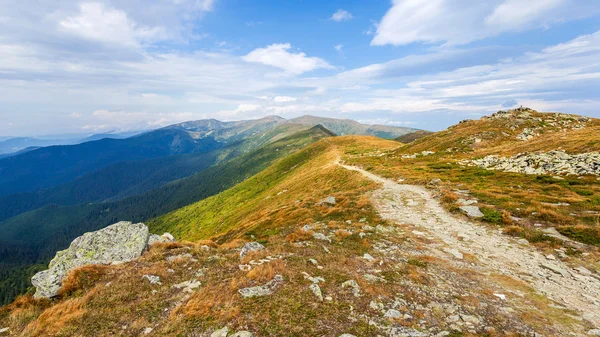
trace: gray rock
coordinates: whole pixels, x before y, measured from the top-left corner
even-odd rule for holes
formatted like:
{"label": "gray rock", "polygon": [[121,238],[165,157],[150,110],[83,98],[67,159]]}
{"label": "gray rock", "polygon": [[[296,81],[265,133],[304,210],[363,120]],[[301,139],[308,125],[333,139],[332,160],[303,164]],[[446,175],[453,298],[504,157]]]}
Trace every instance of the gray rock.
{"label": "gray rock", "polygon": [[262,296],[271,295],[279,284],[283,282],[283,277],[280,275],[275,275],[274,279],[265,284],[266,285],[245,288],[239,289],[238,292],[245,298],[257,297]]}
{"label": "gray rock", "polygon": [[342,288],[346,288],[348,287],[352,288],[352,292],[355,297],[360,297],[360,287],[356,281],[354,280],[349,280],[342,283]]}
{"label": "gray rock", "polygon": [[323,199],[316,204],[319,205],[324,205],[326,204],[331,206],[336,205],[336,199],[334,196],[330,196],[324,199]]}
{"label": "gray rock", "polygon": [[142,223],[133,224],[129,222],[119,222],[98,231],[86,233],[74,240],[68,249],[58,252],[49,265],[49,269],[39,272],[33,276],[31,282],[36,288],[35,298],[56,296],[68,272],[82,266],[92,264],[110,264],[128,262],[140,256],[146,248],[149,237],[148,227]]}
{"label": "gray rock", "polygon": [[443,248],[443,251],[452,255],[456,258],[459,259],[463,259],[464,256],[463,255],[461,252],[454,248]]}
{"label": "gray rock", "polygon": [[9,332],[9,328],[7,327],[5,328],[0,328],[0,333],[2,333]]}
{"label": "gray rock", "polygon": [[474,218],[482,218],[484,215],[477,206],[460,206],[459,209],[467,214],[467,216]]}
{"label": "gray rock", "polygon": [[185,254],[181,254],[167,257],[166,259],[168,262],[172,262],[179,259],[188,260],[194,262],[198,260],[194,259],[192,255],[188,253]]}
{"label": "gray rock", "polygon": [[600,336],[600,329],[592,329],[588,331],[587,334],[593,336]]}
{"label": "gray rock", "polygon": [[392,309],[390,309],[385,313],[384,318],[395,319],[397,319],[401,317],[401,312],[397,311],[399,310]]}
{"label": "gray rock", "polygon": [[319,301],[323,301],[323,297],[322,292],[318,284],[314,283],[310,285],[309,288],[313,293],[319,300]]}
{"label": "gray rock", "polygon": [[173,236],[169,233],[164,233],[164,234],[160,236],[155,234],[150,234],[148,241],[148,245],[151,245],[158,242],[167,243],[171,242],[175,242],[175,240]]}
{"label": "gray rock", "polygon": [[321,233],[314,233],[312,237],[318,240],[327,241],[330,243],[332,242],[330,238]]}
{"label": "gray rock", "polygon": [[265,247],[261,244],[257,242],[247,242],[243,247],[240,252],[240,258],[242,258],[250,252],[263,250]]}
{"label": "gray rock", "polygon": [[357,337],[354,335],[345,333],[339,336],[340,337]]}
{"label": "gray rock", "polygon": [[557,274],[559,274],[565,277],[567,277],[570,275],[568,271],[564,269],[559,267],[552,264],[546,263],[541,263],[540,266],[553,272]]}
{"label": "gray rock", "polygon": [[174,288],[181,289],[185,292],[193,292],[193,290],[201,286],[201,282],[196,280],[190,280],[171,286]]}
{"label": "gray rock", "polygon": [[152,284],[161,284],[159,276],[151,275],[144,275],[143,274],[142,279],[146,279]]}
{"label": "gray rock", "polygon": [[436,186],[440,184],[441,183],[441,179],[439,178],[433,178],[435,179],[431,179],[428,183],[428,185],[432,186]]}
{"label": "gray rock", "polygon": [[222,328],[213,332],[210,336],[211,337],[227,337],[228,333],[229,333],[229,329],[227,327],[223,327],[225,328]]}

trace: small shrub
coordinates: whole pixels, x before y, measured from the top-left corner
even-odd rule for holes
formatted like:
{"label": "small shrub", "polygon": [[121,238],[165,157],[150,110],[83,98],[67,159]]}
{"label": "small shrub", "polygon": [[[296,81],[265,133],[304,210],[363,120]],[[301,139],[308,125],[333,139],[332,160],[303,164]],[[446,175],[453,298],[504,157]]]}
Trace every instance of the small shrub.
{"label": "small shrub", "polygon": [[599,206],[600,204],[600,196],[596,196],[589,199],[589,203],[593,204],[591,205]]}
{"label": "small shrub", "polygon": [[311,239],[314,233],[314,231],[305,231],[301,229],[297,229],[296,231],[287,235],[285,239],[289,242],[294,243],[292,242],[306,241]]}
{"label": "small shrub", "polygon": [[506,210],[502,210],[501,213],[501,220],[502,224],[506,226],[510,226],[514,224],[511,214],[507,211]]}
{"label": "small shrub", "polygon": [[586,196],[591,196],[595,193],[594,192],[587,190],[575,190],[575,193],[579,194],[577,195]]}
{"label": "small shrub", "polygon": [[422,260],[417,258],[410,258],[407,262],[408,264],[419,267],[424,268],[425,268],[428,266],[428,262]]}
{"label": "small shrub", "polygon": [[485,208],[481,208],[481,211],[484,215],[482,219],[483,221],[495,224],[498,224],[502,222],[502,213],[491,208],[483,207]]}
{"label": "small shrub", "polygon": [[439,163],[431,163],[433,164],[428,164],[429,167],[435,170],[447,170],[452,169],[452,165],[451,164]]}
{"label": "small shrub", "polygon": [[600,245],[600,228],[589,227],[583,226],[563,226],[556,229],[560,232],[560,233],[570,238],[580,242],[592,245]]}
{"label": "small shrub", "polygon": [[481,171],[477,171],[472,175],[481,177],[492,176],[496,173],[490,170],[479,170]]}
{"label": "small shrub", "polygon": [[522,227],[512,225],[514,226],[511,226],[504,228],[503,233],[508,235],[515,236],[522,236],[524,231]]}

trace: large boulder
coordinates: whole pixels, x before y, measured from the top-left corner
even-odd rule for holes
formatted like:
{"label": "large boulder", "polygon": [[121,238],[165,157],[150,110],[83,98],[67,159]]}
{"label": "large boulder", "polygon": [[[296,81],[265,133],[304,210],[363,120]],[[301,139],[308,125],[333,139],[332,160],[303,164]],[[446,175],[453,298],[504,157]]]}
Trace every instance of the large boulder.
{"label": "large boulder", "polygon": [[123,221],[94,232],[86,233],[74,240],[66,250],[59,251],[49,265],[49,269],[39,272],[33,276],[31,281],[37,290],[34,297],[53,297],[57,295],[63,280],[70,270],[89,264],[113,264],[127,262],[139,257],[147,247],[150,233],[147,226],[142,223],[135,224]]}

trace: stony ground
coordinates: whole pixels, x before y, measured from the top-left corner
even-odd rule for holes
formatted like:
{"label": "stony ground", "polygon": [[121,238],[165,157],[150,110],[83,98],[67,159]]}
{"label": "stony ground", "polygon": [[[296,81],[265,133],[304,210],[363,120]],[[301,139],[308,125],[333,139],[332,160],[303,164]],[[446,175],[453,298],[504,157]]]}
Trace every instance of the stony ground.
{"label": "stony ground", "polygon": [[[503,235],[500,231],[488,229],[481,225],[454,216],[446,212],[428,190],[421,186],[403,185],[380,177],[356,167],[341,165],[346,169],[356,171],[383,185],[372,196],[374,204],[383,218],[399,223],[415,225],[414,234],[430,239],[435,242],[425,249],[436,257],[453,260],[456,267],[470,269],[485,275],[499,274],[522,281],[531,287],[536,292],[545,296],[554,302],[554,307],[567,309],[571,311],[568,315],[578,320],[590,322],[594,326],[600,327],[600,275],[594,274],[582,267],[572,268],[552,255],[543,256],[524,239],[519,240]],[[497,296],[503,299],[522,296],[519,294],[505,294]],[[466,259],[466,254],[472,258]]]}

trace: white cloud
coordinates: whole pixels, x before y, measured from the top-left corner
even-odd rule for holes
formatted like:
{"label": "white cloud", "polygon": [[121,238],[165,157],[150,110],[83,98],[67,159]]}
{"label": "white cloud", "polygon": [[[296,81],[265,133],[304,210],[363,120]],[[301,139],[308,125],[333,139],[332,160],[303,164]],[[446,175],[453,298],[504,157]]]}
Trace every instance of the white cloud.
{"label": "white cloud", "polygon": [[345,10],[341,9],[338,9],[335,13],[334,12],[330,18],[330,19],[338,22],[342,21],[346,21],[352,19],[353,17],[353,15],[349,12]]}
{"label": "white cloud", "polygon": [[343,48],[343,44],[337,44],[339,45],[335,45],[334,48],[335,49],[339,52],[341,52]]}
{"label": "white cloud", "polygon": [[530,28],[542,27],[572,19],[593,15],[599,11],[598,6],[594,7],[595,0],[495,0],[483,1],[461,0],[394,0],[392,6],[378,24],[376,32],[371,45],[404,45],[416,42],[431,43],[464,44],[508,31],[517,31]]}
{"label": "white cloud", "polygon": [[129,18],[125,12],[112,8],[108,7],[101,3],[84,3],[80,5],[80,13],[75,16],[68,17],[58,23],[64,30],[87,39],[110,43],[116,43],[129,46],[136,46],[140,43],[153,41],[166,38],[165,30],[161,27],[152,27],[140,26]]}
{"label": "white cloud", "polygon": [[179,5],[186,4],[190,5],[198,10],[203,11],[212,11],[214,7],[215,1],[216,0],[171,0],[174,4]]}
{"label": "white cloud", "polygon": [[537,21],[547,15],[547,13],[557,8],[566,4],[569,0],[529,0],[525,1],[517,0],[507,0],[494,9],[494,10],[489,16],[485,18],[485,23],[490,26],[501,27],[505,30],[517,30],[529,24],[533,21]]}
{"label": "white cloud", "polygon": [[297,100],[297,98],[288,96],[275,96],[273,100],[274,102],[283,103],[295,101]]}
{"label": "white cloud", "polygon": [[300,74],[321,68],[333,68],[324,60],[317,57],[308,57],[305,53],[301,52],[295,53],[290,51],[292,47],[289,43],[284,43],[280,44],[273,44],[263,48],[257,48],[242,58],[247,62],[260,63],[266,65],[276,67],[282,69],[291,74]]}

